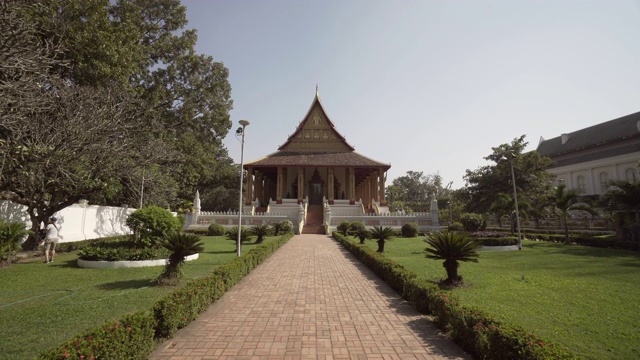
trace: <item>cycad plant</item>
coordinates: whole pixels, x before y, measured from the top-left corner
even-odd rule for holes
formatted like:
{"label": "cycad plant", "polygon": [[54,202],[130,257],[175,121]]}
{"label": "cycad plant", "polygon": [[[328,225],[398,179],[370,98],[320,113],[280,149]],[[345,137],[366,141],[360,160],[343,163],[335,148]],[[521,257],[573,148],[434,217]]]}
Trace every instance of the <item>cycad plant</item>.
{"label": "cycad plant", "polygon": [[[252,234],[252,233],[243,226],[241,228],[240,239],[242,243],[246,242],[247,241],[251,238]],[[230,240],[237,240],[238,236],[238,227],[236,226],[231,228],[227,231],[227,238]]]}
{"label": "cycad plant", "polygon": [[252,234],[257,236],[255,243],[258,244],[262,243],[264,239],[264,237],[269,235],[271,231],[270,232],[270,227],[267,225],[256,225],[251,228],[251,232]]}
{"label": "cycad plant", "polygon": [[172,232],[161,239],[158,243],[171,252],[168,263],[163,272],[158,279],[158,283],[162,285],[177,285],[182,277],[182,271],[181,269],[186,257],[203,251],[204,247],[202,242],[200,242],[200,237],[194,234],[189,234],[176,232]]}
{"label": "cycad plant", "polygon": [[426,242],[431,246],[424,249],[427,253],[426,258],[438,260],[444,260],[443,266],[447,273],[447,278],[444,283],[449,284],[462,281],[462,277],[458,275],[459,262],[478,262],[478,258],[477,249],[482,245],[475,240],[468,237],[466,233],[460,232],[443,232],[437,231],[428,235]]}
{"label": "cycad plant", "polygon": [[350,223],[350,231],[351,235],[359,239],[360,240],[360,244],[364,244],[366,239],[370,238],[372,234],[368,231],[363,223],[359,221],[355,221]]}
{"label": "cycad plant", "polygon": [[388,227],[374,226],[370,232],[371,234],[371,238],[377,240],[378,248],[377,252],[384,253],[385,241],[392,238],[395,234],[392,228]]}

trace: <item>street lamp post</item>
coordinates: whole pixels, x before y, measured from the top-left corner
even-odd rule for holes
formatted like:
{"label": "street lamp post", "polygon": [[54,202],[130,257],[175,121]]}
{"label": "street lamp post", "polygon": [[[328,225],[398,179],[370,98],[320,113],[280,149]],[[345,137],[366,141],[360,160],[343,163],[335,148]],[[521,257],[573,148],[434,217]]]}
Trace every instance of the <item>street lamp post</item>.
{"label": "street lamp post", "polygon": [[514,196],[514,200],[516,215],[516,221],[518,236],[518,249],[522,251],[522,243],[520,226],[519,213],[516,188],[515,177],[513,163],[513,157],[509,158],[511,173],[512,181]]}
{"label": "street lamp post", "polygon": [[237,250],[237,256],[240,257],[241,255],[241,244],[242,218],[243,196],[243,158],[244,147],[245,137],[245,128],[251,123],[246,120],[240,120],[239,123],[241,125],[236,131],[236,136],[241,135],[241,154],[240,171],[239,194],[239,200],[238,223]]}

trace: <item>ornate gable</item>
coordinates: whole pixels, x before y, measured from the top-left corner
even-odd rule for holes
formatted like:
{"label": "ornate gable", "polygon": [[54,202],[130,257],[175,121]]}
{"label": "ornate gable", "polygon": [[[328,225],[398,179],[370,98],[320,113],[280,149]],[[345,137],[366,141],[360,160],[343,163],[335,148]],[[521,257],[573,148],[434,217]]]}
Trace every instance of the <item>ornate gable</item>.
{"label": "ornate gable", "polygon": [[353,147],[347,143],[345,139],[337,130],[326,114],[320,102],[317,92],[315,98],[307,114],[295,131],[284,144],[277,149],[281,151],[306,152],[337,152],[354,151]]}

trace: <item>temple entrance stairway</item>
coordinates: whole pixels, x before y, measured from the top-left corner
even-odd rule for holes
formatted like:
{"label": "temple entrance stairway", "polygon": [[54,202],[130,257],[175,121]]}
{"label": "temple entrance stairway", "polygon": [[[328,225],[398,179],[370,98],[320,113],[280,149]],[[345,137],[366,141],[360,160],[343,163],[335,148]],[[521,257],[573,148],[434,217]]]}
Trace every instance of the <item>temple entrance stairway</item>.
{"label": "temple entrance stairway", "polygon": [[324,214],[323,213],[323,205],[307,205],[307,214],[304,227],[302,233],[305,234],[324,234],[325,232],[323,221]]}

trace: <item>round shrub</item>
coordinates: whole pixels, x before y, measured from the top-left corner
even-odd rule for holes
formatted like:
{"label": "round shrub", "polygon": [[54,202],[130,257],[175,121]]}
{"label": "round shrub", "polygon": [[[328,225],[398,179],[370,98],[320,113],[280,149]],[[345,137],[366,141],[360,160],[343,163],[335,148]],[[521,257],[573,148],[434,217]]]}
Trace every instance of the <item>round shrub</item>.
{"label": "round shrub", "polygon": [[126,224],[134,233],[136,241],[136,246],[142,247],[154,245],[156,239],[163,237],[166,234],[179,231],[181,227],[179,219],[174,216],[169,210],[156,206],[148,206],[137,210],[130,214],[126,220]]}
{"label": "round shrub", "polygon": [[464,227],[462,223],[458,222],[452,222],[452,223],[448,225],[448,230],[451,231],[464,231]]}
{"label": "round shrub", "polygon": [[280,233],[283,234],[291,233],[293,230],[293,224],[291,221],[287,220],[286,220],[280,223]]}
{"label": "round shrub", "polygon": [[402,237],[415,237],[417,236],[419,232],[419,228],[417,224],[413,222],[408,222],[403,225],[401,229],[401,233]]}
{"label": "round shrub", "polygon": [[463,213],[460,218],[460,222],[461,222],[463,226],[465,231],[470,232],[475,232],[484,230],[486,227],[486,221],[481,215],[472,213]]}
{"label": "round shrub", "polygon": [[225,235],[225,229],[223,225],[213,223],[215,224],[209,224],[207,231],[207,235],[212,236],[221,236]]}
{"label": "round shrub", "polygon": [[360,221],[354,221],[350,223],[349,232],[353,234],[357,233],[358,231],[366,229],[365,225]]}

